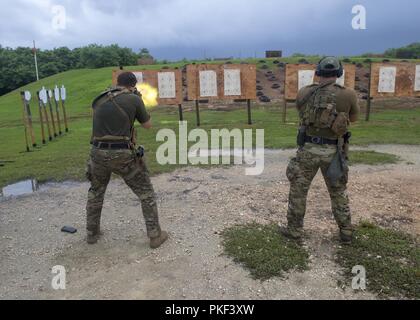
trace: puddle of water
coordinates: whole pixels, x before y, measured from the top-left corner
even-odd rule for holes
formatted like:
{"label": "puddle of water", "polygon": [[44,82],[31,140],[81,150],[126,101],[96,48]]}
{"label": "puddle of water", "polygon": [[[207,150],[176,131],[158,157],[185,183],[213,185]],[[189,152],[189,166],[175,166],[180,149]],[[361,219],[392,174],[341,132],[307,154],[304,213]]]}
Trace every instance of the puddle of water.
{"label": "puddle of water", "polygon": [[14,196],[18,196],[33,193],[39,189],[38,185],[37,180],[33,179],[31,179],[12,184],[7,186],[2,189],[2,195],[5,197]]}

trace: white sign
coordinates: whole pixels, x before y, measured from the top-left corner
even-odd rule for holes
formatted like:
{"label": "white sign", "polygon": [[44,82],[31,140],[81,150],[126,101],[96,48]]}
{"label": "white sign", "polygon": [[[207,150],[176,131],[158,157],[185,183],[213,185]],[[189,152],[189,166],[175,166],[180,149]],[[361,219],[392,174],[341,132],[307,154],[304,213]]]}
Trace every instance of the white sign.
{"label": "white sign", "polygon": [[240,96],[241,94],[241,73],[240,69],[225,69],[224,72],[224,92],[225,96]]}
{"label": "white sign", "polygon": [[218,96],[217,89],[217,75],[215,71],[209,70],[207,71],[200,71],[199,73],[200,89],[200,97],[216,97]]}
{"label": "white sign", "polygon": [[159,72],[158,75],[158,86],[159,98],[163,99],[167,99],[176,98],[176,84],[175,73],[173,72]]}
{"label": "white sign", "polygon": [[395,67],[381,67],[379,73],[379,77],[378,92],[381,93],[395,93],[396,78],[397,68]]}
{"label": "white sign", "polygon": [[48,102],[47,93],[46,89],[44,88],[46,87],[42,87],[42,88],[39,93],[40,100],[44,103],[44,105]]}
{"label": "white sign", "polygon": [[138,85],[139,84],[144,82],[143,77],[143,73],[141,72],[133,72],[133,73],[136,77]]}
{"label": "white sign", "polygon": [[54,97],[57,102],[60,100],[60,91],[58,87],[56,86],[55,85],[54,93]]}
{"label": "white sign", "polygon": [[31,93],[29,91],[25,91],[24,93],[24,97],[27,102],[29,102],[31,99]]}
{"label": "white sign", "polygon": [[66,87],[65,89],[64,84],[61,88],[60,92],[61,98],[62,100],[66,100]]}
{"label": "white sign", "polygon": [[420,91],[420,65],[416,65],[415,82],[415,86],[414,91]]}
{"label": "white sign", "polygon": [[299,70],[298,75],[298,90],[299,90],[306,86],[311,85],[314,83],[315,70]]}
{"label": "white sign", "polygon": [[339,85],[344,87],[345,85],[345,70],[343,70],[343,75],[339,78],[337,79],[336,83]]}

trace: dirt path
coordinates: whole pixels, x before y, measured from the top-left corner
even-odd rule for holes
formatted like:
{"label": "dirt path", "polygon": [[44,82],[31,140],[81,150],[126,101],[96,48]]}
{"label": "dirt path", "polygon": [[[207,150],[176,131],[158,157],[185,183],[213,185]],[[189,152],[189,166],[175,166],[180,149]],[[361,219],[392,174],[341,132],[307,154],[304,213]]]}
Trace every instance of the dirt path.
{"label": "dirt path", "polygon": [[[112,181],[107,193],[103,214],[103,238],[95,247],[85,244],[84,211],[88,183],[69,183],[64,185],[51,185],[34,194],[0,201],[0,299],[71,299],[111,298],[120,299],[341,299],[375,299],[374,295],[337,287],[340,272],[334,261],[334,253],[338,243],[335,223],[329,208],[329,200],[322,178],[318,175],[310,192],[306,225],[308,239],[306,243],[311,253],[311,269],[303,273],[290,273],[285,280],[276,278],[266,282],[254,281],[244,269],[222,254],[220,231],[230,225],[252,221],[284,223],[287,205],[288,183],[285,174],[286,164],[293,151],[268,151],[266,155],[266,168],[262,176],[254,177],[244,176],[244,167],[202,169],[190,168],[158,176],[153,179],[157,195],[162,224],[172,235],[169,242],[156,251],[149,250],[138,200],[120,180]],[[357,166],[352,168],[349,187],[354,220],[371,219],[384,226],[401,229],[416,235],[420,234],[420,203],[419,199],[420,179],[420,147],[402,146],[373,146],[369,149],[397,154],[406,160],[397,165],[377,166]],[[67,271],[67,290],[55,292],[51,287],[51,268],[55,265],[64,265]],[[72,225],[80,230],[74,236],[59,232],[63,225]]]}

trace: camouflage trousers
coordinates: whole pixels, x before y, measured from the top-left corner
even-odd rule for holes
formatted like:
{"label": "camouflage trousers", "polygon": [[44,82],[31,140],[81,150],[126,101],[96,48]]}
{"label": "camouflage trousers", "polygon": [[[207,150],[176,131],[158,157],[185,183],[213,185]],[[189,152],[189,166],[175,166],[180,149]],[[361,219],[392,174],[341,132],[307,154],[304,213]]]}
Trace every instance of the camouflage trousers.
{"label": "camouflage trousers", "polygon": [[125,182],[140,199],[144,218],[146,223],[147,233],[149,237],[156,237],[160,235],[160,228],[154,190],[149,175],[148,171],[143,159],[138,160],[131,150],[104,150],[92,148],[86,174],[91,183],[88,195],[87,208],[87,231],[95,233],[99,231],[102,210],[105,192],[113,172],[122,177]]}
{"label": "camouflage trousers", "polygon": [[[290,182],[290,189],[288,211],[287,217],[288,221],[288,228],[291,233],[297,236],[301,236],[303,232],[304,218],[306,211],[306,205],[308,192],[311,184],[320,168],[328,189],[331,200],[332,211],[336,221],[341,231],[346,234],[352,235],[351,217],[347,192],[348,172],[348,168],[346,165],[344,177],[333,186],[327,177],[327,172],[335,153],[327,152],[323,154],[322,152],[312,153],[319,147],[306,147],[299,149],[295,158],[291,159],[287,169],[287,176]],[[326,150],[328,146],[323,149],[319,146],[320,151]]]}

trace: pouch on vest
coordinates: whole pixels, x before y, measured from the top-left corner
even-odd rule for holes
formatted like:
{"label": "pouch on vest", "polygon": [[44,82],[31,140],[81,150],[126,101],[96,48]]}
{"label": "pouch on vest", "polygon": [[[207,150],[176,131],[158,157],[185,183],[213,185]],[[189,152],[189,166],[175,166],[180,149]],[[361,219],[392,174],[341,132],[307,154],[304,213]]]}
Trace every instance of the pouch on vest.
{"label": "pouch on vest", "polygon": [[331,127],[331,130],[340,137],[344,136],[347,133],[349,124],[349,120],[346,114],[347,113],[341,112],[339,113],[338,113]]}

